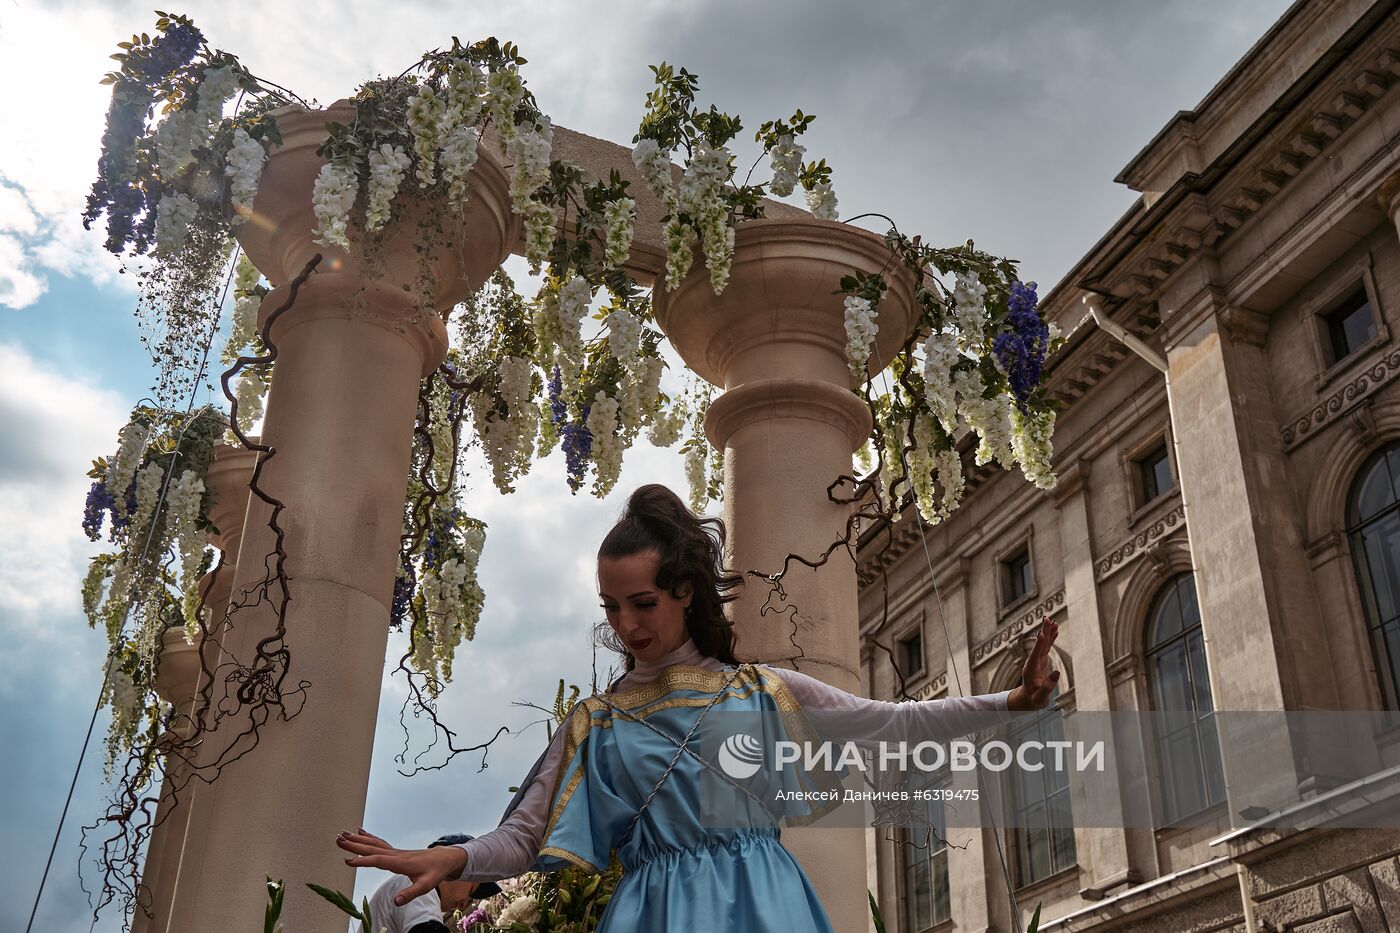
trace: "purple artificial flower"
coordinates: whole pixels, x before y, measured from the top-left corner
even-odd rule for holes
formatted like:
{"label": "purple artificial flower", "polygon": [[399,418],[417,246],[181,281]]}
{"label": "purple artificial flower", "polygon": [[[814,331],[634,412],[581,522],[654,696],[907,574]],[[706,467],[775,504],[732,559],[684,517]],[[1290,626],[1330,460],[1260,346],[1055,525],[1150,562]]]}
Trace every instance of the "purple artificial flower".
{"label": "purple artificial flower", "polygon": [[490,922],[490,917],[484,906],[479,906],[469,914],[462,918],[459,929],[465,931],[473,927]]}
{"label": "purple artificial flower", "polygon": [[552,420],[555,426],[559,427],[567,418],[567,407],[562,398],[562,375],[559,365],[554,365],[548,385],[548,395]]}
{"label": "purple artificial flower", "polygon": [[89,540],[96,542],[99,538],[104,515],[107,511],[114,508],[116,503],[115,499],[107,488],[105,480],[95,480],[90,487],[86,500],[83,523],[83,529]]}
{"label": "purple artificial flower", "polygon": [[579,421],[566,424],[561,431],[562,445],[566,460],[566,470],[568,483],[572,491],[576,493],[583,483],[592,444],[592,434],[586,426],[586,422],[590,408],[585,408]]}
{"label": "purple artificial flower", "polygon": [[151,43],[148,53],[136,62],[133,71],[149,83],[160,81],[193,60],[204,38],[200,30],[191,24],[177,22],[166,29],[163,35],[158,37]]}
{"label": "purple artificial flower", "polygon": [[391,617],[390,624],[393,629],[400,630],[409,607],[409,602],[416,585],[416,576],[411,563],[403,560],[399,573],[396,577],[391,608]]}
{"label": "purple artificial flower", "polygon": [[1027,400],[1040,380],[1049,339],[1048,327],[1036,310],[1037,303],[1036,284],[1016,281],[1011,284],[1008,306],[1007,322],[1011,329],[999,332],[994,340],[993,351],[1007,374],[1012,393],[1022,414],[1028,411]]}

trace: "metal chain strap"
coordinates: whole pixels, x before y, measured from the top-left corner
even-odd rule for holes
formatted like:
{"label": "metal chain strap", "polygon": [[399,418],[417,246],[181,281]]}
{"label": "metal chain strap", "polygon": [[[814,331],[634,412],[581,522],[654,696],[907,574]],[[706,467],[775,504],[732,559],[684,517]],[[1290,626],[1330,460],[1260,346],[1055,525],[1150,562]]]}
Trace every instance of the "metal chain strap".
{"label": "metal chain strap", "polygon": [[679,743],[671,734],[619,707],[604,695],[598,697],[616,712],[650,729],[677,747],[676,753],[627,826],[616,848],[621,848],[628,840],[642,814],[662,787],[682,755],[688,753],[699,762],[750,797],[766,810],[764,801],[689,747],[689,743],[696,729],[710,709],[722,696],[739,672],[750,665],[742,665],[733,671],[703,709],[683,739]]}

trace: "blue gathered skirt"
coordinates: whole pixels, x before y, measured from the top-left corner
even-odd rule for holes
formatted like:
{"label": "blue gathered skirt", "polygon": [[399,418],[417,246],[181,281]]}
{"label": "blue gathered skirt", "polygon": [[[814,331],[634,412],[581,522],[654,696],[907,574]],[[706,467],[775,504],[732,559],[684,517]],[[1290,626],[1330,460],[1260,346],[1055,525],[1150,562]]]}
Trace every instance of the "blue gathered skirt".
{"label": "blue gathered skirt", "polygon": [[[755,931],[759,933],[832,933],[832,926],[807,876],[780,840],[780,821],[807,824],[836,805],[782,799],[777,790],[813,790],[799,771],[764,768],[742,782],[753,796],[744,793],[688,754],[682,754],[640,816],[634,817],[676,755],[676,745],[646,726],[615,712],[595,696],[581,702],[561,727],[567,730],[564,759],[536,869],[549,872],[570,865],[597,872],[606,867],[614,850],[625,871],[597,929],[603,933],[680,930]],[[744,665],[712,706],[690,742],[703,758],[715,760],[708,750],[731,731],[786,730],[780,738],[802,738],[778,723],[806,722],[779,677],[759,666]],[[678,665],[666,669],[652,684],[608,696],[614,704],[681,740],[730,673]],[[796,714],[781,717],[753,715],[764,713]]]}

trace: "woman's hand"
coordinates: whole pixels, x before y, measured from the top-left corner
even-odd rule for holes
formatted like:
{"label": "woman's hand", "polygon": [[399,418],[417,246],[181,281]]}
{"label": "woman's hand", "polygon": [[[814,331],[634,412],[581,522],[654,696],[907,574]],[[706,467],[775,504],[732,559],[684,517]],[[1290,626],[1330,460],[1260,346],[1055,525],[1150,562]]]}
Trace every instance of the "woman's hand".
{"label": "woman's hand", "polygon": [[1050,650],[1058,633],[1059,624],[1044,616],[1039,632],[1023,668],[1022,683],[1011,691],[1007,708],[1018,711],[1040,710],[1048,705],[1060,678],[1060,671],[1050,669]]}
{"label": "woman's hand", "polygon": [[462,872],[466,863],[466,852],[457,846],[440,846],[419,850],[397,850],[382,839],[361,829],[356,833],[342,832],[336,839],[337,846],[356,855],[345,860],[347,864],[356,867],[378,868],[408,877],[412,883],[395,897],[395,903],[400,906],[436,888],[442,881],[456,879]]}

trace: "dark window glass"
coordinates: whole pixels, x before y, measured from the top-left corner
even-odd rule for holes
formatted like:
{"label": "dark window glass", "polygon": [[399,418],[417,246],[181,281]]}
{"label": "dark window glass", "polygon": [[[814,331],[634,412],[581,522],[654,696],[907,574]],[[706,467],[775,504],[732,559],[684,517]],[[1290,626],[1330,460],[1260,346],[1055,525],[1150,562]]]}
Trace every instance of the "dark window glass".
{"label": "dark window glass", "polygon": [[1141,489],[1142,503],[1150,502],[1173,487],[1174,483],[1167,449],[1165,445],[1157,448],[1137,462],[1141,479]]}
{"label": "dark window glass", "polygon": [[1149,626],[1146,655],[1152,706],[1156,714],[1156,747],[1166,819],[1170,824],[1223,801],[1223,782],[1198,602],[1192,573],[1178,575],[1163,588],[1155,603]]}
{"label": "dark window glass", "polygon": [[1347,357],[1375,337],[1374,322],[1369,301],[1363,287],[1325,316],[1333,363]]}
{"label": "dark window glass", "polygon": [[1005,590],[1006,594],[1005,603],[1009,604],[1014,602],[1031,591],[1033,584],[1029,549],[1026,548],[1004,562]]}
{"label": "dark window glass", "polygon": [[1400,678],[1400,496],[1396,485],[1400,478],[1400,445],[1394,445],[1372,459],[1357,475],[1348,505],[1349,529],[1356,574],[1367,618],[1369,632],[1379,677],[1383,703],[1390,710],[1400,709],[1400,699],[1397,695],[1397,682]]}
{"label": "dark window glass", "polygon": [[923,669],[923,649],[921,632],[917,631],[899,641],[899,647],[898,658],[901,670],[906,677],[920,673]]}
{"label": "dark window glass", "polygon": [[[904,929],[917,933],[949,919],[951,917],[946,819],[942,800],[931,800],[897,836],[903,880],[903,895]],[[933,787],[947,787],[946,783],[940,782]]]}
{"label": "dark window glass", "polygon": [[[1015,811],[1013,830],[1018,884],[1024,886],[1069,868],[1077,863],[1067,774],[1063,769],[1047,768],[1035,771],[1012,766],[1010,773],[1010,799]],[[1008,744],[1014,749],[1024,742],[1064,741],[1063,714],[1053,701],[1048,707],[1033,717],[1017,717],[1008,730]]]}

